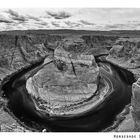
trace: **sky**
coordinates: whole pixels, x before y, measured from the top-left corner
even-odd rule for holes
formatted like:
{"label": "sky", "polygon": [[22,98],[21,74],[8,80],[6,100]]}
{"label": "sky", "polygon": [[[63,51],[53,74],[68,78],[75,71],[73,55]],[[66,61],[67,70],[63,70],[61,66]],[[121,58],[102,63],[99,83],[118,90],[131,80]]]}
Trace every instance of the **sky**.
{"label": "sky", "polygon": [[20,9],[15,8],[13,9],[0,9],[0,31],[10,30],[14,30],[43,29],[66,29],[87,30],[140,30],[140,8],[54,8],[56,9],[50,8],[42,8],[38,9],[36,8],[28,9],[24,9],[20,8]]}

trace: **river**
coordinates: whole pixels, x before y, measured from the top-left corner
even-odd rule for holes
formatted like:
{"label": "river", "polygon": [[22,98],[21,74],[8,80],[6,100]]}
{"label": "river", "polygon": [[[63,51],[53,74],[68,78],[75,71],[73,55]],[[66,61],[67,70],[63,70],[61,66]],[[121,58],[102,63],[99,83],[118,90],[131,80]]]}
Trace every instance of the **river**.
{"label": "river", "polygon": [[98,60],[98,64],[100,68],[100,72],[103,78],[111,85],[113,90],[109,91],[112,92],[106,100],[95,109],[91,110],[85,115],[75,118],[55,119],[51,119],[51,117],[43,112],[39,111],[36,110],[32,97],[27,93],[26,86],[26,79],[24,75],[29,71],[33,69],[39,65],[35,65],[29,68],[23,70],[11,77],[8,82],[7,82],[3,85],[2,89],[4,92],[4,94],[8,100],[8,104],[7,106],[9,109],[14,115],[21,123],[26,125],[31,128],[38,129],[36,130],[40,131],[45,128],[46,129],[50,131],[57,132],[99,132],[112,125],[115,119],[116,115],[117,115],[124,109],[125,105],[129,104],[131,100],[131,86],[134,81],[134,78],[132,74],[126,70],[125,70],[114,65],[106,61]]}

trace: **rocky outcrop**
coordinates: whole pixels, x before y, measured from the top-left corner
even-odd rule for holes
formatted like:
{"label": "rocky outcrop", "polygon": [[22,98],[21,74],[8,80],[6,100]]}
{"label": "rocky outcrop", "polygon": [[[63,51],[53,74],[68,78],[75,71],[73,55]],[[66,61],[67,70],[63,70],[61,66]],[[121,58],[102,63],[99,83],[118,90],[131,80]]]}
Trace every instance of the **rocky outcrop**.
{"label": "rocky outcrop", "polygon": [[[0,38],[0,49],[1,47],[0,56],[0,79],[2,80],[5,76],[10,74],[24,67],[33,63],[46,56],[47,55],[47,51],[43,44],[39,44],[33,43],[32,39],[27,36],[5,36],[5,38]],[[5,40],[6,39],[8,40]]]}
{"label": "rocky outcrop", "polygon": [[89,48],[89,53],[94,55],[95,56],[103,55],[105,54],[109,54],[109,51],[112,46],[118,38],[117,36],[102,36],[104,35],[96,36],[88,35],[84,35],[81,37],[84,41],[89,47],[90,49]]}
{"label": "rocky outcrop", "polygon": [[17,40],[17,46],[22,56],[22,57],[24,60],[25,61],[28,63],[32,63],[44,57],[48,54],[48,52],[46,48],[43,43],[37,44],[33,43],[32,39],[28,38],[28,36],[19,36]]}
{"label": "rocky outcrop", "polygon": [[[71,33],[68,35],[53,35],[41,34],[34,34],[12,35],[0,35],[0,82],[6,77],[23,68],[45,57],[49,54],[54,55],[49,58],[46,58],[44,62],[44,67],[35,74],[32,78],[28,79],[26,87],[31,95],[44,99],[48,102],[47,106],[50,107],[51,104],[54,112],[50,112],[50,110],[47,111],[53,114],[51,115],[57,114],[61,115],[63,114],[62,110],[64,110],[69,114],[73,114],[75,108],[67,108],[71,104],[76,104],[83,101],[92,96],[91,93],[95,94],[98,87],[98,83],[99,69],[95,61],[94,56],[96,56],[109,53],[107,60],[117,65],[127,69],[134,73],[137,79],[140,77],[140,55],[140,39],[135,37],[125,37],[119,38],[115,36],[91,35],[72,35]],[[139,85],[137,81],[133,86],[132,111],[125,120],[117,131],[122,131],[126,128],[127,120],[129,120],[133,123],[132,117],[134,118],[135,126],[135,131],[139,131],[139,123],[140,125],[139,116]],[[1,131],[26,131],[23,126],[22,128],[17,121],[13,118],[2,108],[0,108],[0,116],[4,116],[0,120]],[[87,109],[87,106],[82,106],[79,112],[81,112]],[[40,105],[42,108],[46,103]],[[0,106],[3,101],[0,100]],[[45,94],[48,93],[48,89],[50,94]],[[88,105],[89,108],[92,107]],[[128,129],[131,131],[133,129]]]}
{"label": "rocky outcrop", "polygon": [[[21,69],[29,65],[48,55],[48,53],[53,55],[53,54],[54,51],[59,44],[67,35],[50,35],[37,33],[27,33],[29,34],[24,33],[20,34],[16,33],[6,34],[8,33],[0,35],[0,50],[1,48],[0,55],[0,82],[2,82],[7,76],[11,75]],[[13,124],[6,123],[6,121],[2,122],[1,123],[2,128],[1,131],[12,131],[12,129],[14,130]],[[11,121],[15,119],[11,117],[11,116],[2,109],[0,112],[3,114],[4,114],[5,118],[8,118],[7,121],[10,120],[9,122],[13,122]],[[91,63],[92,58],[94,62],[94,57],[90,55],[89,56],[91,57],[88,57],[90,63]],[[83,55],[81,59],[80,57],[79,59],[88,61],[86,60]],[[90,92],[91,85],[84,90],[87,90],[87,88]],[[82,67],[87,67],[92,65],[88,64],[87,66],[83,65]],[[49,59],[45,60],[44,63],[48,63]],[[58,65],[60,65],[61,68],[62,67],[57,61],[57,68],[59,67]],[[77,69],[77,74],[78,76],[80,72]],[[18,125],[17,121],[16,123],[15,123],[17,127]],[[72,71],[72,67],[73,66],[69,67]],[[8,130],[7,128],[11,128],[11,129]],[[70,62],[69,65],[72,65]],[[51,60],[53,56],[50,58]],[[19,126],[17,129],[17,132],[18,130]],[[21,128],[19,131],[22,130]],[[86,47],[88,46],[86,45],[85,45]],[[73,76],[75,76],[74,73]],[[88,97],[90,95],[89,93]],[[1,101],[0,101],[1,103],[3,102]],[[12,125],[12,127],[9,126]],[[98,69],[97,72],[98,74]],[[96,88],[96,83],[95,86]]]}
{"label": "rocky outcrop", "polygon": [[[37,72],[33,77],[28,79],[27,82],[26,87],[29,93],[37,98],[39,98],[45,101],[46,103],[46,112],[52,115],[58,115],[56,116],[65,115],[71,115],[81,113],[88,110],[84,106],[84,102],[95,94],[96,94],[98,84],[99,68],[96,63],[93,55],[90,55],[86,54],[88,49],[87,48],[86,44],[84,44],[82,39],[78,38],[79,39],[71,39],[63,41],[61,45],[56,48],[54,52],[54,58],[53,63],[45,64],[44,68]],[[83,104],[82,107],[77,107],[79,103]]]}
{"label": "rocky outcrop", "polygon": [[129,114],[126,115],[124,121],[113,131],[117,132],[115,131],[122,132],[139,132],[140,130],[140,79],[138,79],[134,84],[133,82],[132,89],[131,105],[129,108],[130,109]]}
{"label": "rocky outcrop", "polygon": [[114,44],[110,50],[108,57],[107,55],[107,60],[115,64],[131,71],[135,74],[136,78],[140,77],[139,76],[140,66],[139,60],[140,62],[140,46],[139,48],[140,43],[140,39],[138,38],[121,38],[116,41],[115,46]]}
{"label": "rocky outcrop", "polygon": [[[130,71],[134,74],[135,78],[138,79],[140,78],[140,46],[140,39],[135,37],[131,38],[127,37],[128,38],[119,38],[115,43],[110,50],[109,54],[106,59],[114,64],[115,64],[126,69]],[[133,95],[132,96],[132,100],[131,102],[132,108],[129,114],[126,118],[124,122],[119,126],[118,131],[140,131],[140,117],[139,119],[140,114],[139,112],[140,107],[139,100],[140,102],[139,95],[140,92],[139,87],[139,80],[133,84],[132,87],[132,91]],[[132,125],[127,125],[128,123]]]}
{"label": "rocky outcrop", "polygon": [[138,79],[137,82],[133,83],[132,88],[132,103],[131,101],[132,107],[132,114],[135,126],[134,129],[134,131],[139,132],[140,130],[140,79]]}
{"label": "rocky outcrop", "polygon": [[0,108],[0,132],[27,132],[31,131],[26,128],[22,126],[10,115],[6,111],[5,112],[3,108]]}
{"label": "rocky outcrop", "polygon": [[[39,43],[37,44],[34,40],[34,39],[28,36],[8,35],[0,35],[0,82],[4,81],[2,80],[9,76],[23,68],[28,66],[43,58],[44,57],[48,54],[46,49],[43,44]],[[23,131],[21,132],[28,131],[28,130],[22,126],[8,113],[2,108],[0,106],[0,131],[13,132],[18,131]],[[3,105],[4,100],[0,100],[0,104],[2,103]],[[0,93],[1,96],[3,94],[1,93]]]}

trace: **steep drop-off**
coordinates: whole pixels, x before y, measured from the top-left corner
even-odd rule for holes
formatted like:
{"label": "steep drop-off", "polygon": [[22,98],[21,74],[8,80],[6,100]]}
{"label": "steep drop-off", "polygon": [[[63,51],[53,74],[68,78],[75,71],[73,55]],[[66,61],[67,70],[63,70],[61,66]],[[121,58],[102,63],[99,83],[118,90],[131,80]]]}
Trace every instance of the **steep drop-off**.
{"label": "steep drop-off", "polygon": [[[45,58],[49,58],[44,60],[45,67],[36,68],[42,70],[54,69],[50,67],[52,64],[45,65],[47,63],[55,57],[55,68],[57,64],[57,68],[63,71],[67,67],[63,67],[61,61],[56,61],[56,59],[63,60],[62,56],[66,54],[62,49],[56,49],[62,47],[64,42],[71,39],[73,41],[67,41],[70,47],[69,51],[76,53],[75,47],[83,45],[84,50],[78,50],[78,52],[87,52],[81,57],[81,56],[75,59],[71,58],[65,58],[65,62],[68,66],[68,72],[72,71],[73,76],[78,76],[84,79],[88,77],[88,73],[90,78],[90,71],[88,72],[86,70],[87,75],[83,72],[82,76],[77,69],[82,70],[83,64],[80,65],[75,63],[80,62],[84,63],[85,56],[89,59],[85,61],[86,64],[88,61],[88,67],[92,72],[92,66],[90,66],[90,61],[94,59],[94,55],[96,59],[98,56],[107,55],[107,60],[134,73],[136,77],[138,77],[139,71],[139,67],[138,63],[139,59],[138,46],[138,40],[129,38],[127,43],[127,37],[119,37],[115,35],[110,36],[98,35],[87,35],[78,34],[80,35],[65,34],[57,35],[38,34],[14,35],[0,35],[0,49],[1,47],[0,71],[1,87],[3,88],[11,78],[13,74],[19,72],[20,77],[22,75],[20,72],[25,71],[24,67],[28,67]],[[111,97],[111,101],[107,103],[105,102],[104,108],[108,108],[111,104],[113,106],[111,110],[105,109],[97,115],[90,116],[89,122],[83,121],[83,124],[77,124],[77,127],[70,127],[66,129],[65,126],[69,123],[75,123],[75,121],[64,121],[63,125],[58,121],[51,122],[49,127],[50,127],[52,131],[58,131],[58,129],[68,131],[91,131],[91,129],[94,131],[99,131],[105,128],[111,124],[114,120],[116,115],[130,102],[131,92],[131,83],[135,79],[131,78],[128,80],[126,74],[124,70],[120,71],[116,71],[113,66],[104,62],[99,65],[100,69],[99,71],[110,85],[113,83],[113,85],[116,90]],[[15,108],[18,104],[22,104],[27,110],[32,111],[34,115],[31,118],[35,117],[35,120],[46,121],[42,114],[35,112],[30,108],[34,108],[32,103],[27,105],[26,107],[24,106],[25,102],[32,102],[28,94],[23,94],[26,93],[30,82],[25,87],[27,78],[31,74],[33,77],[32,71],[26,74],[25,78],[17,79],[17,82],[13,82],[18,85],[18,89],[14,88],[7,92],[11,92],[11,97],[10,94],[11,103]],[[4,109],[7,105],[7,99],[1,97],[1,114],[5,114],[5,118],[11,118],[11,123],[1,121],[1,131],[28,131],[23,127],[13,118],[7,113],[6,113]],[[84,98],[78,95],[75,99],[72,94],[71,97],[64,97],[69,100]],[[113,113],[110,117],[106,115],[108,111]],[[19,106],[17,109],[20,113],[16,112],[16,115],[21,114]],[[108,120],[111,123],[106,124],[104,120]],[[73,40],[77,38],[80,38],[79,42]],[[95,126],[90,121],[95,120]],[[57,80],[53,79],[52,83],[56,82],[59,78]],[[30,114],[25,111],[23,115]],[[51,71],[50,75],[56,72]],[[89,124],[89,128],[86,127],[86,124]],[[129,60],[129,58],[133,58],[133,60]],[[108,79],[112,79],[110,83]],[[119,131],[118,127],[115,131]],[[20,101],[15,103],[15,100]],[[44,126],[40,129],[42,129],[47,126]],[[131,50],[131,57],[129,54]],[[120,61],[120,56],[122,60],[124,61]],[[3,93],[1,89],[1,96]],[[60,104],[61,100],[57,102]],[[24,119],[29,117],[27,115]],[[95,69],[96,64],[93,66]],[[127,81],[132,80],[130,83]],[[52,125],[55,129],[51,128]],[[97,121],[99,116],[99,122]],[[13,126],[17,126],[14,129]],[[68,74],[63,77],[65,78]],[[89,90],[85,88],[86,91]],[[120,90],[122,90],[120,95]],[[134,120],[131,118],[132,122]],[[51,91],[54,93],[54,90]],[[54,97],[51,98],[54,100]],[[80,39],[82,42],[80,43]],[[129,61],[133,61],[130,63]],[[60,81],[62,80],[60,77]],[[73,79],[69,81],[73,81]],[[125,94],[129,92],[129,94]],[[18,117],[21,119],[22,117]],[[11,84],[14,86],[10,81]],[[42,83],[42,77],[41,80]],[[128,96],[128,98],[125,97]],[[81,120],[78,121],[81,122]]]}

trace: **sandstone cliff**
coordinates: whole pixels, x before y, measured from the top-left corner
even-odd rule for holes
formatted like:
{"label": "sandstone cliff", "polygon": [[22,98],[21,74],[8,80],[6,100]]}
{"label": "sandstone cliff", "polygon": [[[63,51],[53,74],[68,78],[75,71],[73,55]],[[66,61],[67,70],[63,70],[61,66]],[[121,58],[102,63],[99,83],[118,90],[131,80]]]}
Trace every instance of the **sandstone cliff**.
{"label": "sandstone cliff", "polygon": [[[72,76],[79,76],[79,78],[84,78],[87,83],[91,80],[84,77],[89,77],[95,73],[95,67],[96,69],[97,75],[95,74],[94,81],[96,83],[98,72],[98,67],[95,61],[94,56],[104,55],[108,55],[107,60],[117,65],[127,69],[134,73],[137,80],[140,76],[140,55],[139,57],[140,51],[140,39],[137,37],[123,37],[122,33],[120,38],[119,36],[118,38],[119,32],[114,35],[101,35],[83,34],[78,34],[78,39],[80,35],[82,41],[80,47],[82,44],[85,51],[82,55],[77,55],[76,58],[72,56],[68,57],[69,55],[65,56],[69,51],[65,51],[62,46],[65,41],[72,35],[70,34],[64,34],[58,35],[52,34],[50,35],[42,33],[38,33],[18,34],[19,33],[13,34],[4,33],[0,35],[0,82],[2,82],[4,78],[23,68],[32,64],[51,54],[55,56],[56,60],[61,60],[65,62],[62,67],[61,61],[56,61],[57,66],[65,70],[65,68],[70,72],[73,72]],[[5,102],[1,96],[0,99],[0,125],[1,131],[29,131],[23,127],[9,114],[5,111],[3,106]],[[136,131],[139,131],[139,106],[137,105],[138,101],[139,88],[138,83],[134,83],[133,88],[132,107],[134,110],[131,117],[127,117],[131,120],[131,122],[135,122]],[[85,75],[83,71],[80,71],[83,65],[87,65],[90,70],[86,70],[87,75]],[[71,45],[70,51],[74,51],[74,46],[77,42],[75,40],[75,44],[72,44],[69,42]],[[123,131],[126,127],[126,123],[122,127],[117,130]],[[76,69],[74,73],[72,63]],[[73,95],[68,99],[72,100]],[[91,63],[94,64],[94,67],[91,66]],[[82,63],[80,66],[77,62]],[[137,111],[135,107],[138,107],[138,111]],[[78,96],[78,98],[84,98],[82,97]],[[45,60],[47,61],[43,63],[45,63],[50,60]],[[82,52],[82,49],[78,50]],[[89,93],[90,91],[90,85],[89,87]],[[90,97],[90,94],[86,95]],[[64,76],[68,76],[68,73],[67,74]],[[50,71],[47,68],[46,70]],[[77,40],[80,42],[81,40]],[[64,67],[68,65],[68,67]],[[54,78],[54,82],[56,82]],[[1,118],[5,118],[4,120]],[[76,36],[73,37],[76,38]],[[133,120],[134,117],[134,121]]]}

